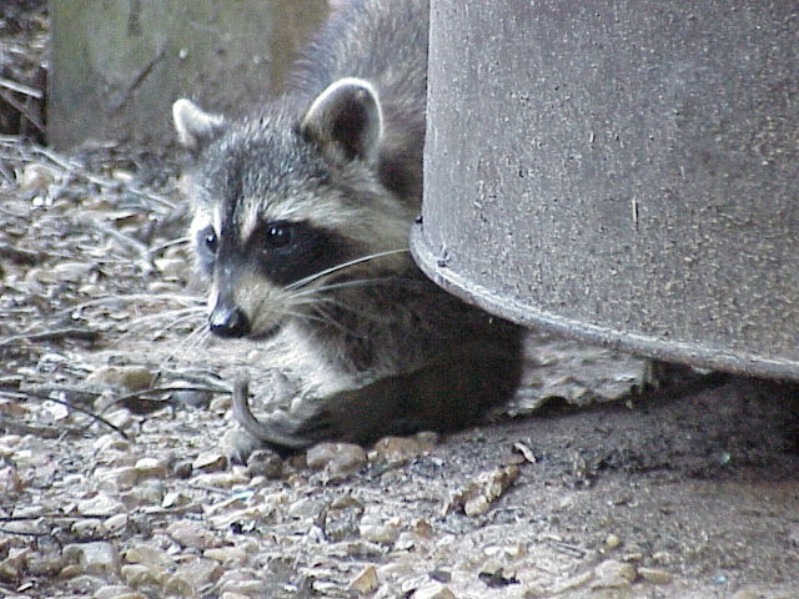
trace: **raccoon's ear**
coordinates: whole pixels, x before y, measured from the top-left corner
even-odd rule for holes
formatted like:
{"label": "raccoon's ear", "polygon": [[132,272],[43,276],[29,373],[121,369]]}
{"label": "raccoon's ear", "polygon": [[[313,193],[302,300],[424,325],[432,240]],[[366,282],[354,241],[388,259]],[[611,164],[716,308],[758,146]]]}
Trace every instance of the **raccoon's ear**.
{"label": "raccoon's ear", "polygon": [[221,135],[227,127],[227,123],[223,116],[205,112],[190,100],[182,98],[174,103],[172,109],[173,120],[180,144],[192,151],[197,151],[201,150]]}
{"label": "raccoon's ear", "polygon": [[301,124],[301,132],[308,139],[314,140],[325,151],[349,160],[357,158],[369,161],[376,157],[382,135],[382,113],[376,90],[367,81],[355,78],[343,78],[328,86],[312,103]]}

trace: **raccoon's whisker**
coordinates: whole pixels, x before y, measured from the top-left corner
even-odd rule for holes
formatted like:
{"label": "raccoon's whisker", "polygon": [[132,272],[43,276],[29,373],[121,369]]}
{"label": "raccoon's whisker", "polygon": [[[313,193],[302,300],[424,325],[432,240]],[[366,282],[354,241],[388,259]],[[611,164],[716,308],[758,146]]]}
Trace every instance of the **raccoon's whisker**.
{"label": "raccoon's whisker", "polygon": [[320,297],[315,297],[311,294],[304,295],[306,296],[292,302],[296,306],[310,306],[312,314],[288,311],[284,314],[293,316],[299,320],[315,321],[335,326],[344,332],[350,334],[354,334],[353,331],[344,325],[322,308],[321,303],[327,303],[338,309],[343,308],[334,299],[322,296]]}
{"label": "raccoon's whisker", "polygon": [[194,329],[193,331],[183,338],[179,344],[174,346],[173,351],[168,354],[164,362],[170,362],[174,360],[179,353],[185,350],[190,350],[198,347],[205,342],[210,334],[210,330],[206,324],[202,324]]}
{"label": "raccoon's whisker", "polygon": [[311,289],[302,290],[294,294],[295,297],[311,296],[320,292],[329,291],[340,289],[355,287],[362,287],[371,285],[388,284],[392,284],[394,277],[383,277],[381,278],[362,279],[358,280],[337,282],[324,285]]}
{"label": "raccoon's whisker", "polygon": [[[174,310],[141,316],[134,319],[129,322],[129,326],[132,332],[140,329],[150,323],[163,321],[171,318],[178,322],[183,322],[194,318],[204,313],[204,309],[199,307],[186,308]],[[171,328],[169,325],[165,328]]]}
{"label": "raccoon's whisker", "polygon": [[211,334],[210,329],[205,324],[198,327],[187,336],[183,341],[183,345],[189,348],[195,348],[200,346],[208,339]]}
{"label": "raccoon's whisker", "polygon": [[349,327],[348,327],[335,318],[322,308],[320,304],[315,304],[312,308],[313,311],[320,315],[317,319],[323,322],[334,326],[349,335],[356,337],[359,336]]}
{"label": "raccoon's whisker", "polygon": [[[370,311],[363,309],[358,309],[344,302],[338,301],[332,298],[324,297],[320,297],[313,301],[306,302],[310,305],[318,305],[322,303],[326,304],[342,312],[347,312],[368,320],[378,322],[382,321],[385,317],[383,311]],[[327,313],[326,314],[330,320],[334,320],[333,316]]]}
{"label": "raccoon's whisker", "polygon": [[326,276],[365,262],[388,256],[410,252],[409,248],[402,248],[400,249],[390,250],[371,254],[355,259],[348,261],[318,272],[301,279],[287,286],[287,290],[295,290],[303,287],[314,281]]}
{"label": "raccoon's whisker", "polygon": [[199,311],[192,309],[190,313],[187,309],[184,314],[176,318],[170,323],[155,332],[154,337],[157,337],[172,329],[176,328],[195,319],[198,313],[204,313],[204,309]]}
{"label": "raccoon's whisker", "polygon": [[204,312],[204,309],[200,307],[191,307],[182,309],[156,313],[138,317],[129,322],[129,330],[119,336],[115,341],[116,344],[126,339],[145,328],[149,323],[157,323],[169,318],[174,318],[173,322],[160,329],[159,334],[176,326],[186,321],[193,319]]}

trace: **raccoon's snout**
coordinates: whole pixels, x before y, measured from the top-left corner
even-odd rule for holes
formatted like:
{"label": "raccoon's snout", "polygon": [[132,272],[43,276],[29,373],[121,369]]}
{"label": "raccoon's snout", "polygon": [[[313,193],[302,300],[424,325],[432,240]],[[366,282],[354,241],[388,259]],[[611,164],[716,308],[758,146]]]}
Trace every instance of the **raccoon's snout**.
{"label": "raccoon's snout", "polygon": [[241,338],[247,336],[251,333],[251,324],[247,316],[239,307],[218,303],[213,309],[209,316],[209,327],[211,332],[221,337],[228,338]]}

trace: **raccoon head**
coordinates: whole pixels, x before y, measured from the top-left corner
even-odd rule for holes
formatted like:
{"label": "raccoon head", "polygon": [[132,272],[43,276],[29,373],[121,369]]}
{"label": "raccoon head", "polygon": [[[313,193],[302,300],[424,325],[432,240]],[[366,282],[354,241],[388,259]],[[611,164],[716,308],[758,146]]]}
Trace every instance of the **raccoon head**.
{"label": "raccoon head", "polygon": [[[211,331],[223,337],[268,337],[292,317],[305,324],[319,320],[320,295],[340,283],[374,276],[375,269],[407,268],[408,257],[392,253],[407,246],[408,229],[415,210],[394,196],[381,181],[379,158],[383,135],[381,106],[375,89],[365,80],[346,78],[329,85],[303,112],[297,112],[298,99],[289,97],[274,102],[261,116],[234,121],[206,112],[184,98],[174,103],[173,116],[180,142],[194,154],[198,162],[188,180],[195,209],[191,232],[198,264],[213,284],[209,298],[209,323]],[[386,253],[380,260],[360,262],[360,257]]]}

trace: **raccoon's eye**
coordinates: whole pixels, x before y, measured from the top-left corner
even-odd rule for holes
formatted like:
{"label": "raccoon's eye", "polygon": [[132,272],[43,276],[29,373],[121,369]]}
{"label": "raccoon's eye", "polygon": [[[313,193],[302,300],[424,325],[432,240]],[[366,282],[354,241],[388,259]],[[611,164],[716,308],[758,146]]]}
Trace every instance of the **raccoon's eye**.
{"label": "raccoon's eye", "polygon": [[293,235],[291,225],[287,223],[271,223],[266,226],[264,233],[264,243],[267,248],[274,249],[287,246],[292,240]]}
{"label": "raccoon's eye", "polygon": [[218,237],[213,227],[209,226],[200,232],[199,235],[201,243],[209,253],[215,255],[218,249]]}

